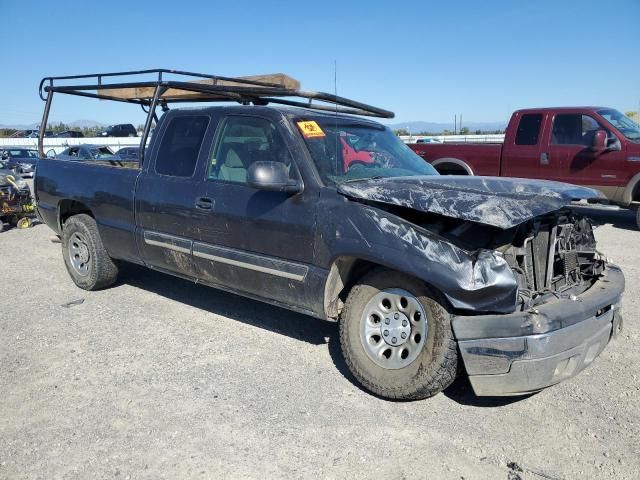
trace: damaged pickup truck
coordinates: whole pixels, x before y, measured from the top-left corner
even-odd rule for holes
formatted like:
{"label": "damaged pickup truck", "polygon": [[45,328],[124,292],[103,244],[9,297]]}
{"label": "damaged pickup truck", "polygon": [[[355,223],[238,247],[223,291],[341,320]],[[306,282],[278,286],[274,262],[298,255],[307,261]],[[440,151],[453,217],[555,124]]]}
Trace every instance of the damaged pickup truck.
{"label": "damaged pickup truck", "polygon": [[[450,385],[457,373],[465,370],[477,395],[514,395],[537,391],[573,376],[592,362],[622,327],[623,273],[597,250],[590,222],[566,208],[575,199],[598,199],[595,190],[554,182],[502,178],[441,176],[383,126],[362,116],[392,117],[393,113],[329,94],[302,91],[296,81],[284,75],[230,78],[161,70],[125,74],[158,74],[157,80],[109,85],[104,74],[92,84],[58,86],[62,79],[46,78],[44,126],[55,92],[138,103],[149,113],[137,163],[119,165],[42,159],[37,167],[35,187],[39,216],[62,237],[62,255],[71,278],[81,288],[92,291],[114,284],[121,262],[130,262],[338,323],[341,348],[350,371],[365,389],[387,398],[418,399],[431,397]],[[242,105],[169,110],[168,103],[184,101],[231,101]],[[169,74],[190,76],[189,82],[165,79]],[[158,123],[148,145],[147,138],[154,119]],[[160,104],[165,112],[159,119],[154,112]]]}

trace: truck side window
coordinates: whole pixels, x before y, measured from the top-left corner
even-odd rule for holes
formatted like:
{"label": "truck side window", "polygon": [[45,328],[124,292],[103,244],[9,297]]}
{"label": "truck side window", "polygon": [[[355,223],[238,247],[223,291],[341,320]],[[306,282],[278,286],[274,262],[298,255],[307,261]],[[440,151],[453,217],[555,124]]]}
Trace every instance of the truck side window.
{"label": "truck side window", "polygon": [[559,114],[554,118],[552,134],[552,143],[560,145],[576,145],[591,146],[593,142],[593,137],[595,132],[600,129],[604,129],[597,121],[588,115],[578,114]]}
{"label": "truck side window", "polygon": [[156,173],[163,175],[181,177],[191,177],[194,173],[198,156],[209,121],[209,116],[177,116],[170,120],[162,139],[156,160],[155,169]]}
{"label": "truck side window", "polygon": [[517,145],[536,145],[538,142],[541,124],[542,122],[542,114],[525,114],[521,117],[517,131],[515,143]]}
{"label": "truck side window", "polygon": [[282,137],[272,122],[264,118],[243,116],[231,116],[226,119],[218,136],[210,160],[209,179],[238,183],[246,183],[247,170],[254,161],[267,161],[282,162],[291,167],[291,160],[287,149]]}

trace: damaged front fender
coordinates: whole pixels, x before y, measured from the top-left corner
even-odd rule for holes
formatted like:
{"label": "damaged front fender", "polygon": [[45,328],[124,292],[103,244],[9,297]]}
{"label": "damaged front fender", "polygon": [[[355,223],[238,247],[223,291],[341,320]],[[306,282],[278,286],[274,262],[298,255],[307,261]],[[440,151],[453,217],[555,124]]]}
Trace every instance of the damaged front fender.
{"label": "damaged front fender", "polygon": [[518,290],[517,279],[504,258],[496,251],[481,249],[471,252],[457,246],[429,231],[381,209],[347,201],[332,216],[332,209],[326,210],[328,232],[335,232],[335,235],[325,235],[326,248],[334,257],[349,256],[360,258],[400,271],[421,279],[441,291],[454,308],[479,312],[510,313],[516,309]]}
{"label": "damaged front fender", "polygon": [[429,232],[400,218],[376,209],[365,207],[364,212],[388,239],[397,239],[388,246],[401,253],[405,259],[415,265],[413,274],[431,284],[443,292],[455,308],[506,313],[514,311],[517,298],[517,281],[511,269],[504,258],[494,251],[483,249],[473,252],[468,252]]}

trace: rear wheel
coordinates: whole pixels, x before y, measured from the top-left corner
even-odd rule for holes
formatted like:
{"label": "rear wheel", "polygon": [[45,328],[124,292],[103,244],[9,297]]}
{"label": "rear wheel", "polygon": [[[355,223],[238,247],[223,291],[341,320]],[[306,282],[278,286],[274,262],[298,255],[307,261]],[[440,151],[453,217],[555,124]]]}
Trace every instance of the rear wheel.
{"label": "rear wheel", "polygon": [[72,279],[77,286],[86,290],[95,290],[107,287],[117,281],[118,267],[109,256],[101,241],[95,220],[90,216],[83,213],[72,217],[64,223],[62,239],[62,252],[67,270]]}
{"label": "rear wheel", "polygon": [[340,317],[340,338],[343,355],[350,370],[356,378],[365,388],[382,397],[407,400],[427,398],[437,394],[453,382],[457,369],[457,348],[451,329],[451,318],[446,301],[440,293],[418,280],[390,270],[376,269],[362,278],[360,282],[352,288]]}

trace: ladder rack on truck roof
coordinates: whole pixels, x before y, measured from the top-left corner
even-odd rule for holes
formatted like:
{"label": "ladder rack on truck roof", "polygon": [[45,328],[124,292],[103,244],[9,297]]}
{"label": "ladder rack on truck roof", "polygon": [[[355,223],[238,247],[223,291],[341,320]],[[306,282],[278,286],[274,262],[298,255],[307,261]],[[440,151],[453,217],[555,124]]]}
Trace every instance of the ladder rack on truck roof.
{"label": "ladder rack on truck roof", "polygon": [[[39,133],[38,148],[40,155],[44,156],[43,147],[43,140],[54,92],[77,96],[137,104],[148,114],[140,144],[139,161],[143,163],[145,146],[153,120],[159,121],[155,112],[158,105],[167,111],[169,103],[200,102],[236,102],[246,105],[262,105],[275,104],[300,107],[322,111],[385,118],[394,118],[393,112],[328,93],[300,90],[300,82],[284,74],[276,74],[241,77],[227,77],[167,69],[151,69],[145,70],[103,73],[67,76],[46,77],[41,80],[39,87],[40,98],[46,102]],[[137,81],[123,81],[122,77],[138,77]],[[139,80],[140,76],[156,76],[151,80]],[[68,84],[68,82],[81,80],[88,82],[80,84]],[[103,82],[115,78],[121,80],[110,83]]]}

